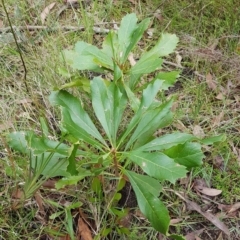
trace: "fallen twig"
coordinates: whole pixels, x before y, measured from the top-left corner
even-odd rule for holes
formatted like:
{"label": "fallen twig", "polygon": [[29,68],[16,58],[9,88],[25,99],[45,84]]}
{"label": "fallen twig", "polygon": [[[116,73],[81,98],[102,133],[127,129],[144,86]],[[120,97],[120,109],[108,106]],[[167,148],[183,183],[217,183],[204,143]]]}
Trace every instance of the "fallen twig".
{"label": "fallen twig", "polygon": [[[70,31],[81,31],[85,30],[85,27],[81,26],[76,27],[74,26],[61,26],[57,27],[41,26],[25,25],[27,26],[13,26],[11,27],[15,30],[27,30],[31,31],[40,30],[46,30],[55,31],[59,30]],[[105,28],[97,27],[94,26],[93,29],[94,32],[97,33],[107,33],[111,30]],[[0,33],[12,31],[10,27],[6,27],[4,28],[0,28]]]}

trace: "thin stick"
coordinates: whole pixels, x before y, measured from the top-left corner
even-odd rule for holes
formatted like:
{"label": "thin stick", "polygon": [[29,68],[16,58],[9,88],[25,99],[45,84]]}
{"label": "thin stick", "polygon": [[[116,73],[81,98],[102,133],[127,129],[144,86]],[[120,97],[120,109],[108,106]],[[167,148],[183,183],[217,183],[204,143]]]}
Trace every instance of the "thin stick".
{"label": "thin stick", "polygon": [[[0,32],[7,32],[12,29],[25,30],[33,31],[36,30],[43,30],[56,31],[60,29],[62,30],[69,31],[82,31],[86,29],[82,26],[77,27],[71,26],[67,26],[53,27],[53,28],[46,26],[37,26],[27,25],[25,26],[13,26],[4,28],[0,28]],[[107,33],[111,30],[105,28],[95,27],[93,27],[93,31],[96,33]]]}
{"label": "thin stick", "polygon": [[29,93],[29,89],[27,83],[27,71],[26,67],[22,54],[21,50],[17,41],[17,39],[10,19],[5,5],[4,0],[2,0],[2,4],[7,17],[10,28],[14,38],[15,43],[17,47],[20,57],[24,70],[24,78],[23,76],[25,86],[26,88],[27,93]]}

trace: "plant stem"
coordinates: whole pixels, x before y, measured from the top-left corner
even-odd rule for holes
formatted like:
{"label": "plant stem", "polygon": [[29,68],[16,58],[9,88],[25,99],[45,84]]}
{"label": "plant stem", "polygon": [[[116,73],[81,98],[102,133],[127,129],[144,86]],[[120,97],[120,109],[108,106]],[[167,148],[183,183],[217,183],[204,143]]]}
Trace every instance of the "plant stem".
{"label": "plant stem", "polygon": [[16,44],[20,57],[24,70],[24,76],[23,78],[27,93],[29,93],[29,89],[27,83],[27,71],[26,67],[22,54],[20,47],[17,41],[16,35],[13,29],[10,18],[9,19],[9,15],[6,8],[4,0],[2,0],[2,2],[3,8],[6,14],[9,25],[11,29],[12,35],[13,33],[14,40]]}

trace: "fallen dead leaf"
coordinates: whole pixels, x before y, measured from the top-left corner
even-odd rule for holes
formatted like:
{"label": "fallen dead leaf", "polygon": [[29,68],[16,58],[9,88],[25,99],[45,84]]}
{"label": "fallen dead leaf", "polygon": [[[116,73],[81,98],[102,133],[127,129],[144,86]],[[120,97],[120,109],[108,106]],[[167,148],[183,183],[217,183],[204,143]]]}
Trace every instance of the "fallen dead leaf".
{"label": "fallen dead leaf", "polygon": [[176,57],[175,57],[177,65],[180,67],[182,67],[181,63],[182,59],[182,57],[179,53],[178,51],[174,52],[176,53]]}
{"label": "fallen dead leaf", "polygon": [[2,124],[0,124],[0,130],[1,132],[13,127],[13,125],[11,121],[7,121],[9,122],[5,122]]}
{"label": "fallen dead leaf", "polygon": [[197,238],[199,234],[200,235],[205,229],[203,228],[199,230],[197,230],[187,234],[185,237],[186,240],[196,240],[196,236]]}
{"label": "fallen dead leaf", "polygon": [[229,209],[229,213],[231,213],[238,210],[240,207],[240,202],[236,202],[238,203],[233,204],[230,210]]}
{"label": "fallen dead leaf", "polygon": [[220,190],[212,188],[208,188],[206,183],[204,179],[196,179],[193,186],[196,191],[206,195],[209,196],[216,196],[222,193],[222,190]]}
{"label": "fallen dead leaf", "polygon": [[217,87],[216,83],[213,81],[213,78],[211,74],[209,72],[206,76],[206,82],[208,86],[208,88],[215,91]]}
{"label": "fallen dead leaf", "polygon": [[50,4],[46,7],[45,7],[40,16],[41,17],[41,21],[43,25],[44,24],[47,16],[48,16],[51,10],[56,4],[56,2],[54,2]]}
{"label": "fallen dead leaf", "polygon": [[46,188],[55,189],[55,185],[57,181],[58,180],[53,180],[49,179],[43,183],[42,186]]}
{"label": "fallen dead leaf", "polygon": [[170,225],[173,225],[183,221],[183,219],[182,218],[179,218],[175,219],[171,219],[170,221]]}
{"label": "fallen dead leaf", "polygon": [[217,168],[221,170],[224,170],[225,165],[223,157],[220,155],[218,155],[214,157],[213,160],[213,165]]}
{"label": "fallen dead leaf", "polygon": [[215,98],[219,100],[221,100],[225,99],[225,98],[223,94],[224,93],[219,93]]}
{"label": "fallen dead leaf", "polygon": [[187,198],[178,192],[172,190],[174,193],[187,203],[188,206],[192,209],[196,211],[207,219],[213,224],[227,235],[229,236],[230,234],[230,232],[226,225],[222,222],[216,217],[212,214],[208,212],[204,212],[202,211],[200,206],[196,203],[192,201],[191,201]]}
{"label": "fallen dead leaf", "polygon": [[80,216],[78,220],[77,233],[77,239],[80,240],[92,240],[92,237],[91,232],[88,226],[83,220]]}
{"label": "fallen dead leaf", "polygon": [[17,189],[13,191],[12,194],[12,198],[16,199],[20,199],[24,196],[24,192],[20,189]]}
{"label": "fallen dead leaf", "polygon": [[224,112],[222,111],[218,116],[214,117],[212,121],[213,127],[220,126],[220,124],[224,116]]}
{"label": "fallen dead leaf", "polygon": [[222,232],[221,232],[216,240],[223,240]]}
{"label": "fallen dead leaf", "polygon": [[200,138],[204,138],[205,136],[204,130],[200,127],[202,126],[196,125],[193,127],[193,135]]}
{"label": "fallen dead leaf", "polygon": [[39,191],[37,191],[34,196],[40,212],[43,213],[45,212],[44,209],[42,197]]}
{"label": "fallen dead leaf", "polygon": [[211,197],[219,195],[222,193],[222,190],[214,189],[213,188],[199,187],[195,186],[194,188],[199,192],[208,196],[213,196]]}
{"label": "fallen dead leaf", "polygon": [[157,9],[155,13],[154,14],[155,19],[156,18],[161,22],[165,19],[163,17],[160,9]]}

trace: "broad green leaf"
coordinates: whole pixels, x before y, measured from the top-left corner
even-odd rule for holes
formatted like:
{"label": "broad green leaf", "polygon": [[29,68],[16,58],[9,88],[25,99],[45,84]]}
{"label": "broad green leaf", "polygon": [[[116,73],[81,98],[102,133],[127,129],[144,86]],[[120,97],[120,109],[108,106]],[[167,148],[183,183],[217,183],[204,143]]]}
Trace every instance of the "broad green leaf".
{"label": "broad green leaf", "polygon": [[67,50],[63,51],[64,56],[66,61],[72,68],[80,70],[90,70],[98,72],[103,72],[103,67],[110,69],[113,69],[113,66],[112,59],[95,46],[94,46],[82,41],[80,41],[76,43],[74,50]]}
{"label": "broad green leaf", "polygon": [[71,175],[75,175],[77,174],[76,165],[76,156],[79,145],[79,143],[77,144],[72,145],[71,149],[70,150],[70,156],[68,158],[69,164],[67,168],[67,170]]}
{"label": "broad green leaf", "polygon": [[84,77],[75,77],[74,80],[59,87],[59,90],[70,88],[76,87],[80,87],[81,88],[86,92],[90,93],[90,80]]}
{"label": "broad green leaf", "polygon": [[21,131],[19,132],[13,132],[7,135],[7,141],[10,147],[16,151],[20,152],[25,154],[29,152],[29,151],[26,139],[26,134],[28,134],[28,132]]}
{"label": "broad green leaf", "polygon": [[174,234],[172,234],[167,237],[170,237],[171,239],[180,240],[187,240],[182,236]]}
{"label": "broad green leaf", "polygon": [[180,75],[178,74],[181,72],[177,71],[173,71],[171,72],[162,72],[158,73],[154,80],[152,81],[155,81],[159,79],[162,80],[164,80],[164,82],[161,88],[163,90],[168,90],[168,88],[173,86],[177,80],[177,79]]}
{"label": "broad green leaf", "polygon": [[50,177],[59,176],[66,176],[70,174],[67,172],[68,160],[67,158],[70,147],[64,144],[57,141],[50,140],[44,137],[39,137],[31,131],[24,132],[15,132],[8,135],[8,140],[9,144],[13,149],[22,153],[30,155],[30,165],[36,174],[42,175]]}
{"label": "broad green leaf", "polygon": [[132,75],[137,75],[142,74],[140,75],[150,73],[161,67],[163,60],[161,59],[156,55],[152,55],[147,58],[148,57],[140,58],[140,59],[130,70]]}
{"label": "broad green leaf", "polygon": [[[120,138],[119,141],[119,143],[123,142],[128,135],[132,132],[142,118],[145,113],[151,105],[152,104],[159,89],[161,87],[162,81],[158,80],[160,81],[155,81],[155,82],[148,85],[147,88],[143,90],[143,95],[142,97],[140,106],[138,110],[131,120],[126,130]],[[164,122],[159,122],[159,124],[155,125],[156,128],[160,127],[157,125]]]}
{"label": "broad green leaf", "polygon": [[190,141],[197,138],[193,136],[194,135],[183,133],[182,133],[176,132],[178,133],[167,134],[163,136],[156,138],[150,142],[139,148],[138,150],[145,151],[160,151],[164,149],[167,149],[180,144],[184,144],[185,142]]}
{"label": "broad green leaf", "polygon": [[104,70],[103,68],[99,67],[100,66],[93,61],[94,57],[90,55],[85,56],[80,53],[75,52],[77,51],[71,50],[64,50],[63,53],[65,59],[68,65],[69,64],[73,69],[82,70],[90,70],[96,72],[102,73]]}
{"label": "broad green leaf", "polygon": [[221,134],[221,135],[210,137],[199,140],[200,142],[206,145],[211,145],[216,142],[222,142],[226,140],[226,136],[225,134]]}
{"label": "broad green leaf", "polygon": [[90,171],[86,170],[85,172],[78,173],[78,175],[76,176],[70,176],[60,179],[55,185],[57,190],[58,189],[63,188],[63,187],[71,185],[75,185],[81,180],[88,176],[92,176],[92,173]]}
{"label": "broad green leaf", "polygon": [[48,137],[49,133],[49,131],[47,123],[45,119],[46,118],[40,117],[40,122],[41,126],[42,136],[47,137]]}
{"label": "broad green leaf", "polygon": [[91,189],[97,194],[98,198],[102,199],[103,195],[102,186],[101,182],[98,177],[94,177],[91,185]]}
{"label": "broad green leaf", "polygon": [[185,144],[181,144],[173,147],[164,151],[165,154],[171,158],[177,163],[185,166],[189,169],[190,168],[200,166],[202,163],[202,159],[204,158],[204,154],[202,153],[201,146],[199,143],[186,142]]}
{"label": "broad green leaf", "polygon": [[164,82],[165,81],[159,80],[155,80],[157,81],[152,82],[148,85],[146,89],[143,90],[143,92],[141,102],[141,107],[146,109],[147,108],[150,106],[155,99],[156,96],[159,90],[162,86]]}
{"label": "broad green leaf", "polygon": [[158,197],[161,187],[157,180],[151,178],[147,176],[140,175],[130,171],[129,171],[124,170],[125,173],[129,179],[132,186],[136,195],[139,207],[141,211],[147,218],[155,229],[160,232],[166,235],[167,234],[170,221],[170,219],[168,211],[162,202],[161,202]]}
{"label": "broad green leaf", "polygon": [[115,32],[112,31],[111,30],[105,38],[102,45],[102,52],[109,56],[111,59],[115,59],[115,53],[119,52],[118,51],[119,45],[117,35]]}
{"label": "broad green leaf", "polygon": [[127,48],[123,57],[123,62],[125,62],[127,60],[128,56],[132,50],[141,38],[144,32],[148,27],[150,23],[150,18],[146,18],[148,19],[144,19],[141,23],[138,24],[137,28],[136,28],[131,36],[131,40],[130,43]]}
{"label": "broad green leaf", "polygon": [[140,121],[127,144],[125,150],[126,150],[139,138],[146,133],[151,136],[157,128],[158,129],[164,122],[164,126],[166,123],[166,119],[169,120],[169,115],[170,117],[171,113],[172,100],[169,101],[156,107],[150,107],[142,116]]}
{"label": "broad green leaf", "polygon": [[139,81],[140,81],[141,77],[143,74],[132,74],[130,70],[129,82],[129,86],[132,91],[135,91],[135,88]]}
{"label": "broad green leaf", "polygon": [[[49,98],[51,103],[54,105],[60,105],[62,112],[62,119],[61,123],[64,128],[69,133],[80,140],[83,140],[90,144],[91,144],[101,149],[103,143],[106,147],[107,145],[87,113],[83,108],[81,102],[75,97],[66,91],[62,90],[52,92]],[[102,144],[98,143],[101,142]]]}
{"label": "broad green leaf", "polygon": [[138,99],[128,86],[127,84],[124,84],[124,86],[126,93],[127,94],[130,105],[134,112],[138,112],[137,111],[139,108],[140,104],[139,97]]}
{"label": "broad green leaf", "polygon": [[153,48],[149,51],[143,54],[141,58],[146,59],[148,59],[152,57],[152,56],[163,57],[161,56],[166,56],[173,52],[176,47],[179,40],[177,36],[174,34],[163,33],[161,37]]}
{"label": "broad green leaf", "polygon": [[173,159],[162,153],[156,152],[149,153],[138,151],[131,151],[133,152],[122,153],[126,156],[132,161],[141,167],[144,172],[151,176],[160,180],[166,180],[172,182],[170,183],[175,183],[176,180],[185,176],[187,172],[185,167],[181,166],[177,163],[175,163]]}
{"label": "broad green leaf", "polygon": [[92,102],[95,114],[99,120],[103,127],[111,143],[114,145],[116,144],[116,140],[118,128],[122,118],[122,115],[127,103],[126,98],[120,91],[114,82],[107,86],[101,78],[94,78],[91,83],[92,97]]}
{"label": "broad green leaf", "polygon": [[137,27],[137,20],[138,20],[135,13],[131,13],[133,14],[129,14],[122,18],[122,19],[119,30],[118,31],[119,52],[119,59],[123,59],[121,61],[122,64],[125,58],[127,50],[132,40],[132,37],[133,33]]}

